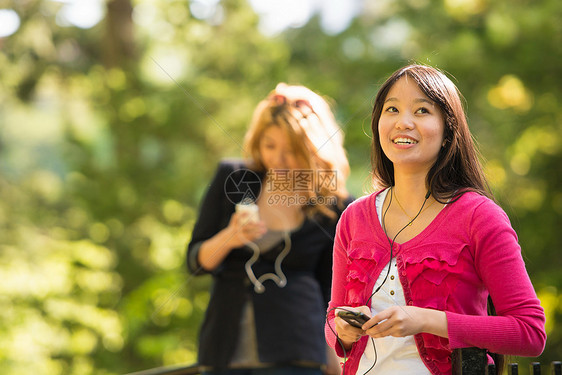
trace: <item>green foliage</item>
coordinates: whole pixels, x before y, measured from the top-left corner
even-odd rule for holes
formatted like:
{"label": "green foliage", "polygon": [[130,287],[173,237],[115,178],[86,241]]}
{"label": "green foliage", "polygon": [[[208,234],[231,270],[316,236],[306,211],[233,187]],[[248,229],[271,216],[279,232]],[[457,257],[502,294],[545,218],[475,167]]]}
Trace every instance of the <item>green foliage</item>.
{"label": "green foliage", "polygon": [[281,81],[304,84],[333,99],[335,112],[346,134],[346,145],[352,168],[349,188],[356,197],[369,190],[370,109],[378,87],[393,70],[411,61],[433,64],[452,74],[465,97],[471,127],[480,145],[493,191],[516,227],[531,277],[547,313],[548,342],[541,363],[562,359],[562,313],[561,238],[556,232],[562,225],[561,158],[562,115],[560,111],[561,83],[562,2],[549,0],[534,5],[526,1],[450,0],[410,0],[366,2],[362,12],[347,29],[336,35],[324,34],[317,15],[301,28],[291,29],[270,38],[258,32],[258,17],[245,2],[220,2],[222,12],[204,21],[191,14],[188,2],[157,0],[108,0],[106,18],[90,30],[58,26],[55,15],[63,3],[44,0],[29,0],[1,6],[14,8],[22,18],[19,31],[0,41],[0,234],[0,366],[5,374],[115,374],[196,361],[197,333],[208,298],[209,278],[188,276],[184,268],[184,252],[202,195],[220,158],[242,155],[242,138],[256,103]]}

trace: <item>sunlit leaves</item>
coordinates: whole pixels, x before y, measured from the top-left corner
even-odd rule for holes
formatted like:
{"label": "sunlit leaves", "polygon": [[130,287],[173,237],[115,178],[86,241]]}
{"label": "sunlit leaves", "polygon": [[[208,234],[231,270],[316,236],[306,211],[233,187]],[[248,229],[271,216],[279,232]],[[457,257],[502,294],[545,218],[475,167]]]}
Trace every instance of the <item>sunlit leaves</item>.
{"label": "sunlit leaves", "polygon": [[506,176],[507,178],[506,172],[504,168],[499,160],[489,160],[485,165],[485,173],[491,186],[493,190],[501,190],[506,182]]}
{"label": "sunlit leaves", "polygon": [[556,313],[562,313],[562,296],[555,287],[546,287],[538,291],[538,296],[541,301],[541,306],[545,309],[546,321],[545,328],[548,336],[556,327],[556,322],[554,319]]}
{"label": "sunlit leaves", "polygon": [[506,14],[503,12],[492,12],[486,16],[486,25],[489,38],[497,45],[504,46],[513,43],[517,38],[519,31],[519,27],[516,21],[514,20],[512,15]]}
{"label": "sunlit leaves", "polygon": [[[88,356],[97,349],[116,351],[121,349],[124,342],[121,320],[117,313],[104,305],[105,295],[119,296],[121,285],[121,277],[113,271],[115,257],[109,250],[84,240],[76,242],[55,239],[32,227],[19,227],[17,235],[10,237],[18,241],[12,246],[4,245],[0,250],[0,275],[3,281],[0,288],[1,328],[3,333],[0,337],[0,347],[7,348],[0,365],[4,369],[12,369],[16,372],[23,368],[32,369],[30,363],[42,364],[39,374],[45,369],[50,370],[44,374],[59,374],[67,367],[74,368],[75,362],[65,363],[61,359],[78,358],[82,355]],[[84,358],[91,368],[93,364],[91,359]],[[55,356],[60,360],[52,362]]]}
{"label": "sunlit leaves", "polygon": [[449,14],[453,17],[459,20],[463,21],[467,19],[471,16],[473,16],[483,12],[487,6],[487,0],[445,0],[445,6]]}
{"label": "sunlit leaves", "polygon": [[[343,126],[352,169],[349,189],[356,197],[371,189],[369,175],[370,109],[378,86],[390,72],[410,61],[433,64],[451,74],[465,96],[470,126],[482,149],[491,186],[516,227],[532,280],[540,282],[539,295],[547,311],[550,334],[546,354],[551,359],[562,359],[556,336],[560,318],[560,239],[556,230],[562,223],[560,77],[562,32],[560,0],[546,0],[538,4],[500,0],[369,0],[356,20],[338,35],[327,36],[321,16],[270,39],[258,31],[259,19],[246,2],[133,0],[133,35],[114,33],[104,40],[106,20],[89,30],[58,26],[56,16],[64,4],[53,1],[28,0],[13,3],[22,21],[18,31],[0,40],[0,197],[0,368],[7,374],[118,374],[162,365],[195,362],[198,329],[209,298],[207,277],[191,278],[184,270],[185,249],[202,195],[220,157],[241,155],[242,138],[255,106],[280,81],[304,84],[334,99],[337,118]],[[137,55],[129,61],[104,64],[108,40],[134,41]]]}
{"label": "sunlit leaves", "polygon": [[522,81],[517,77],[513,75],[504,75],[494,87],[489,90],[488,95],[488,99],[493,106],[501,109],[512,108],[520,112],[525,112],[529,110],[533,103],[533,98],[530,92],[525,87]]}

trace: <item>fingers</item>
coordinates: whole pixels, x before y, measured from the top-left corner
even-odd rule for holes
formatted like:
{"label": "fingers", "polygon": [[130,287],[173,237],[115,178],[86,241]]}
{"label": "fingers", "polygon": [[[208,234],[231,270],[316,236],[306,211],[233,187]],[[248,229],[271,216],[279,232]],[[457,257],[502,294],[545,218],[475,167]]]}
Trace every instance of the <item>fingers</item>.
{"label": "fingers", "polygon": [[392,307],[379,313],[372,317],[369,321],[364,324],[363,329],[367,330],[372,328],[378,325],[377,331],[383,330],[390,325],[387,321],[392,317],[394,312]]}
{"label": "fingers", "polygon": [[366,334],[374,338],[379,338],[389,336],[393,336],[393,326],[387,319],[379,323],[374,323],[370,321],[364,324]]}
{"label": "fingers", "polygon": [[403,337],[416,334],[421,332],[418,311],[416,307],[404,306],[394,306],[383,311],[376,315],[370,320],[364,324],[363,328],[368,335],[375,338],[390,336],[399,337]]}
{"label": "fingers", "polygon": [[255,241],[256,239],[260,238],[265,234],[266,230],[262,230],[260,227],[252,226],[248,225],[250,226],[245,226],[241,228],[240,229],[237,233],[238,238],[245,244],[249,242]]}
{"label": "fingers", "polygon": [[367,306],[365,305],[355,308],[359,311],[363,313],[368,316],[371,316],[371,309]]}
{"label": "fingers", "polygon": [[[358,341],[361,337],[365,335],[365,331],[360,328],[357,328],[348,323],[347,321],[342,318],[338,316],[338,312],[343,311],[359,311],[363,312],[364,309],[360,307],[340,306],[342,307],[336,309],[335,314],[336,316],[334,321],[335,323],[336,332],[339,338],[348,346]],[[369,311],[368,307],[364,306]]]}
{"label": "fingers", "polygon": [[341,318],[336,316],[335,321],[334,319],[335,325],[335,329],[338,337],[348,346],[358,341],[366,333],[362,329],[354,327]]}
{"label": "fingers", "polygon": [[252,241],[261,237],[266,233],[267,229],[263,221],[257,221],[251,220],[251,214],[246,212],[242,212],[238,213],[233,213],[231,220],[231,224],[236,235],[242,242],[246,243]]}

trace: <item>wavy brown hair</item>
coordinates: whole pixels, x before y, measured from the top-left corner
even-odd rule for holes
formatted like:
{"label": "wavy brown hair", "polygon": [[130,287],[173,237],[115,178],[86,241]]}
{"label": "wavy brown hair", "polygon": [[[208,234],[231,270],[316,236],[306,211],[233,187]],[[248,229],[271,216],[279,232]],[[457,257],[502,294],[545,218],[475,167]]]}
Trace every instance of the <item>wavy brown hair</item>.
{"label": "wavy brown hair", "polygon": [[440,150],[434,164],[430,169],[426,178],[426,186],[435,199],[443,203],[449,200],[455,200],[466,191],[474,191],[487,197],[492,198],[488,184],[484,175],[479,153],[469,129],[460,92],[451,80],[438,69],[423,65],[409,65],[394,72],[383,84],[377,94],[373,108],[371,128],[373,133],[371,154],[372,170],[375,184],[381,188],[394,186],[394,168],[393,164],[384,153],[381,147],[378,130],[378,126],[385,100],[389,91],[398,80],[405,76],[413,79],[424,94],[441,108],[444,118],[444,145]]}
{"label": "wavy brown hair", "polygon": [[[317,203],[304,206],[305,211],[309,214],[319,213],[331,218],[336,217],[329,204],[324,204],[320,202],[328,202],[327,197],[335,197],[340,204],[347,198],[346,181],[349,174],[349,165],[343,145],[343,133],[336,121],[328,102],[322,97],[304,86],[296,86],[280,83],[267,97],[259,103],[254,112],[252,120],[244,142],[244,152],[251,168],[260,172],[266,172],[259,149],[260,142],[266,129],[272,126],[276,126],[282,129],[287,135],[292,148],[300,162],[302,169],[312,171],[315,177],[320,170],[324,179],[314,178],[312,188],[305,192],[309,201]],[[325,181],[335,181],[335,186],[326,186]]]}

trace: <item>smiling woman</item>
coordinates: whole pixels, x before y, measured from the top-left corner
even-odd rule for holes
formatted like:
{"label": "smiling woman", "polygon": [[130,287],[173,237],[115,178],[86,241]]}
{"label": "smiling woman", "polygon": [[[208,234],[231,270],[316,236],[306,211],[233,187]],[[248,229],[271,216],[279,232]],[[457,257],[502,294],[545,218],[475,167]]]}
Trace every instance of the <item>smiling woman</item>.
{"label": "smiling woman", "polygon": [[380,117],[378,129],[380,143],[384,153],[393,163],[396,169],[399,164],[403,168],[409,167],[425,174],[434,163],[443,144],[444,124],[444,116],[438,105],[427,98],[414,80],[404,76],[398,80],[389,92]]}
{"label": "smiling woman", "polygon": [[[503,355],[538,356],[545,346],[545,315],[527,274],[516,235],[506,214],[491,198],[456,87],[443,73],[433,67],[413,65],[398,70],[383,84],[375,100],[372,122],[373,141],[372,146],[373,174],[380,191],[359,199],[350,205],[342,215],[335,238],[332,293],[326,330],[327,340],[346,361],[344,373],[348,375],[381,373],[426,375],[451,373],[451,351],[456,348],[477,347],[490,350],[496,364],[501,368]],[[371,318],[358,329],[335,314],[336,310],[362,312]],[[499,316],[487,316],[487,303],[492,309]]]}

